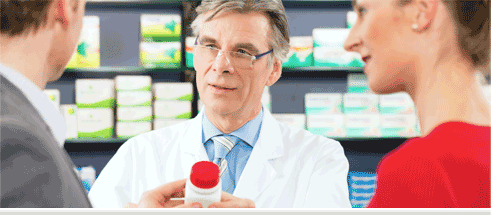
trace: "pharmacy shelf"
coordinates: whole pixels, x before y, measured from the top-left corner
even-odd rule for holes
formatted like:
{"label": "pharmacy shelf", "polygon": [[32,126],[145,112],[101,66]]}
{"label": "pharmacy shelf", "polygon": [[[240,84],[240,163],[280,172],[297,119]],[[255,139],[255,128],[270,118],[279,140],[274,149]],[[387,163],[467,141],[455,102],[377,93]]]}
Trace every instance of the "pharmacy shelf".
{"label": "pharmacy shelf", "polygon": [[[396,148],[409,138],[398,137],[393,138],[333,138],[341,143],[346,153],[353,153],[362,154],[366,153],[367,155],[375,153],[376,154],[383,154],[387,153]],[[65,141],[65,149],[69,152],[80,152],[103,151],[116,151],[121,145],[125,143],[128,139],[111,138],[81,138],[77,139],[69,139]]]}
{"label": "pharmacy shelf", "polygon": [[122,144],[128,140],[127,138],[78,138],[76,139],[67,139],[65,142],[65,144]]}
{"label": "pharmacy shelf", "polygon": [[139,67],[101,67],[97,68],[78,68],[66,69],[62,76],[57,82],[69,82],[74,81],[77,79],[86,78],[93,79],[97,78],[112,79],[119,75],[148,75],[157,80],[165,80],[184,81],[184,74],[180,68],[155,68],[151,69]]}

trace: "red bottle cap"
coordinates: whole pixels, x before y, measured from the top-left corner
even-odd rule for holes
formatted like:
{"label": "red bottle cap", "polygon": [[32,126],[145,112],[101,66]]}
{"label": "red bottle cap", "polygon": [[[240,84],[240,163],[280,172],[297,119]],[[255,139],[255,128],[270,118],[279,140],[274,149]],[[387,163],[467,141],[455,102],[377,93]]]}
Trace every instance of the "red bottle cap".
{"label": "red bottle cap", "polygon": [[207,189],[215,187],[218,184],[219,180],[219,167],[215,164],[212,162],[206,161],[202,161],[194,164],[191,170],[190,180],[194,186],[195,186],[202,189]]}

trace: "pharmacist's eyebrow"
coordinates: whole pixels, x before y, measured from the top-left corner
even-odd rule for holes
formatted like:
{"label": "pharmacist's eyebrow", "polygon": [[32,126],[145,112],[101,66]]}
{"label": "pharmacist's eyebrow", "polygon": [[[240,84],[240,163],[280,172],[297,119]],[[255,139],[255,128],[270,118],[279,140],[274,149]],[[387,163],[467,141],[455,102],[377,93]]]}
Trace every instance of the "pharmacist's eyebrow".
{"label": "pharmacist's eyebrow", "polygon": [[237,49],[243,49],[247,50],[256,54],[260,52],[259,51],[252,43],[238,43],[236,46]]}
{"label": "pharmacist's eyebrow", "polygon": [[216,40],[210,37],[206,36],[200,36],[199,43],[201,44],[205,43],[209,43],[216,44],[217,42]]}

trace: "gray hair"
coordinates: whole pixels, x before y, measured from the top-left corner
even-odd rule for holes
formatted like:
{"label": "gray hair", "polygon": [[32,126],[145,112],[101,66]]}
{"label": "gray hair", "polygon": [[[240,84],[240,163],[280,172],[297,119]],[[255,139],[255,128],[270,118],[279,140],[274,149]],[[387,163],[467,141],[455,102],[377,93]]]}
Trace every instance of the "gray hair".
{"label": "gray hair", "polygon": [[289,26],[284,6],[280,0],[203,0],[200,6],[196,8],[198,17],[193,21],[191,25],[194,35],[197,35],[204,16],[207,12],[213,12],[206,21],[213,19],[220,11],[232,11],[240,13],[262,12],[269,19],[271,28],[269,33],[270,37],[270,49],[273,49],[273,55],[277,58],[283,61],[286,59],[290,46],[290,39]]}

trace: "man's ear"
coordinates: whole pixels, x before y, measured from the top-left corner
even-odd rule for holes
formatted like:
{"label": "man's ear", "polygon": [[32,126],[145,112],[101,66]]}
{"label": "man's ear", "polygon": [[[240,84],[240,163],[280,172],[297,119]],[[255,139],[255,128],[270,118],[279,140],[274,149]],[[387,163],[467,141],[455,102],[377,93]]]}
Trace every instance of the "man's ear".
{"label": "man's ear", "polygon": [[268,78],[267,83],[266,81],[266,86],[271,86],[278,81],[281,76],[282,72],[282,61],[279,59],[275,57],[273,59],[273,63],[272,68],[273,66],[273,70],[272,72]]}
{"label": "man's ear", "polygon": [[63,28],[65,28],[71,23],[73,18],[75,18],[77,10],[78,8],[79,10],[79,1],[77,0],[57,0],[54,4],[53,11],[54,17],[56,21],[57,22],[61,24]]}

